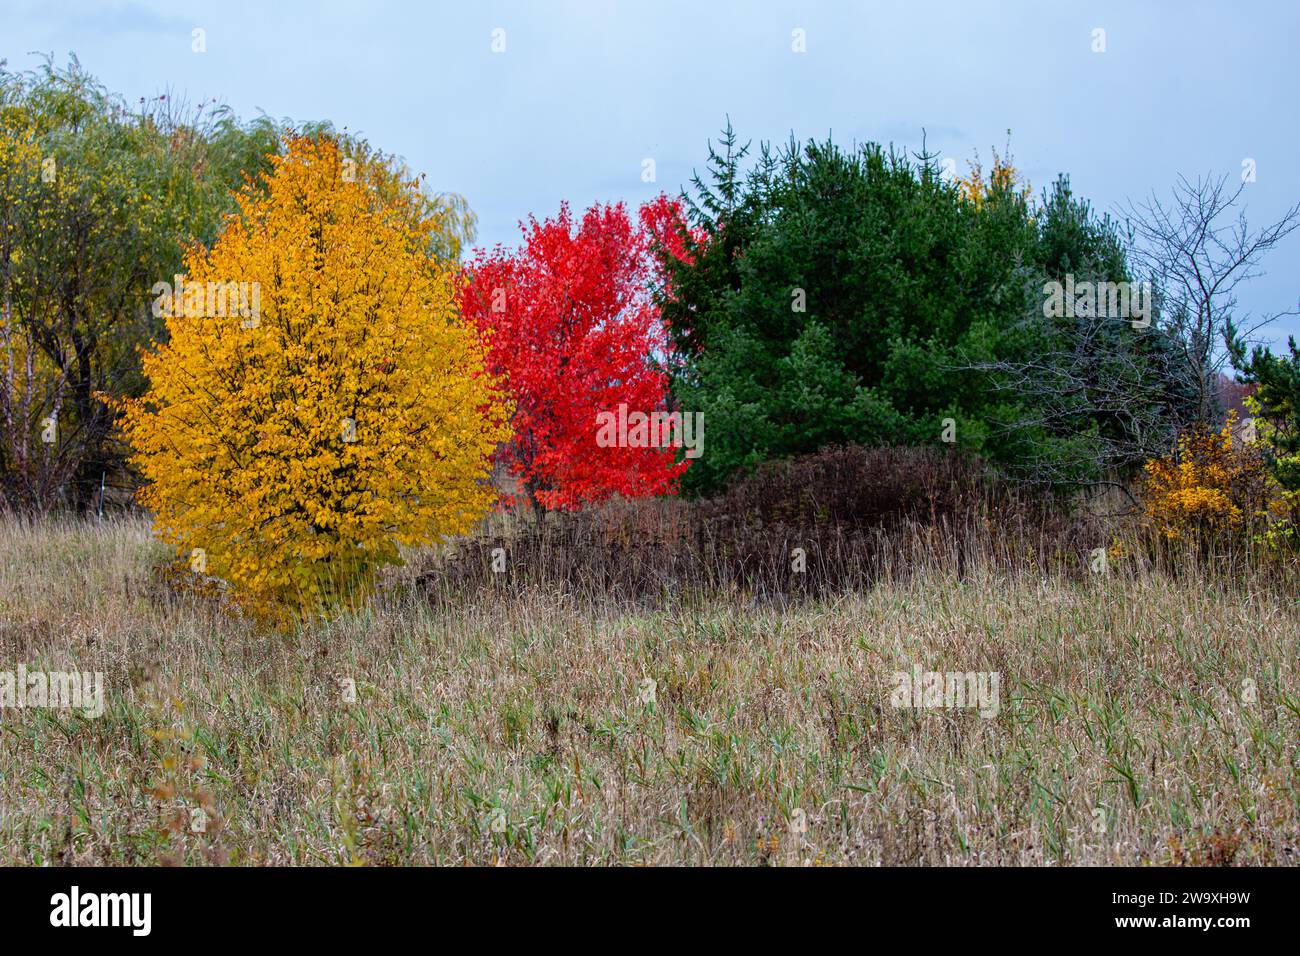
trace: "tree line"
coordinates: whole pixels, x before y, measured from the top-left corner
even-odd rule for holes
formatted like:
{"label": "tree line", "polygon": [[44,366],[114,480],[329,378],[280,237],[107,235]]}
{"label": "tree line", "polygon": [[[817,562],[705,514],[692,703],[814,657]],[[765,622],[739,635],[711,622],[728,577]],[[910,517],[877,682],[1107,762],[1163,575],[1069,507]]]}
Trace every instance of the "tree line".
{"label": "tree line", "polygon": [[[105,487],[138,487],[180,551],[211,551],[224,576],[325,595],[340,562],[367,569],[395,559],[397,544],[463,528],[493,500],[481,488],[495,471],[505,506],[570,510],[617,495],[714,494],[761,463],[844,444],[948,447],[980,458],[1009,479],[1057,491],[1111,484],[1130,493],[1155,462],[1225,423],[1224,372],[1232,365],[1247,389],[1260,459],[1283,492],[1298,492],[1300,356],[1253,347],[1234,292],[1300,221],[1300,205],[1260,230],[1241,214],[1247,187],[1209,176],[1129,206],[1118,218],[1095,212],[1063,175],[1035,196],[1007,154],[955,177],[930,153],[829,141],[743,144],[729,123],[686,189],[630,209],[618,202],[523,221],[520,242],[465,256],[476,221],[463,197],[433,191],[398,158],[323,123],[239,119],[223,106],[160,97],[127,105],[73,63],[0,76],[0,494],[9,509],[102,508]],[[200,302],[158,291],[172,281],[241,288],[240,307],[208,316]],[[684,415],[696,429],[691,448],[645,434],[680,435]]]}

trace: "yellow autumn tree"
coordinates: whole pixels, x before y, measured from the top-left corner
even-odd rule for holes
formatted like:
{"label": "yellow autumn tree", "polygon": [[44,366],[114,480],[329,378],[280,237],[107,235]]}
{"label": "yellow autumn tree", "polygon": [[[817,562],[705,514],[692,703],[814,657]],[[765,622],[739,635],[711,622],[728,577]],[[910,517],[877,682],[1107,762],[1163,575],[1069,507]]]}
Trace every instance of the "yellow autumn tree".
{"label": "yellow autumn tree", "polygon": [[212,250],[191,249],[182,278],[154,288],[169,337],[143,356],[149,388],[142,400],[126,403],[125,430],[146,483],[140,498],[154,512],[156,530],[196,571],[228,581],[242,605],[281,620],[353,603],[366,594],[378,567],[398,561],[398,548],[467,530],[495,498],[487,481],[490,453],[508,436],[507,415],[486,372],[480,340],[456,315],[451,275],[427,253],[438,218],[412,219],[409,205],[382,204],[364,178],[351,176],[331,138],[290,138],[261,191],[248,186]]}

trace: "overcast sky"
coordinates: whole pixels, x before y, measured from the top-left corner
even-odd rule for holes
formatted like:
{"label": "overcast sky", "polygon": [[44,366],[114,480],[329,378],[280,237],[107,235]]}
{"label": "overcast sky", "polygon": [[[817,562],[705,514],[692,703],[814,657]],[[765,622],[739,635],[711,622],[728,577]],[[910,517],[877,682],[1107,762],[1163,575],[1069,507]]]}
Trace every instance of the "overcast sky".
{"label": "overcast sky", "polygon": [[[36,66],[36,50],[64,62],[70,52],[110,88],[133,100],[162,92],[225,101],[241,115],[330,120],[403,157],[436,188],[462,192],[479,216],[479,243],[515,242],[521,217],[552,214],[564,198],[580,208],[600,199],[638,202],[663,189],[675,194],[706,157],[706,144],[730,116],[742,139],[833,136],[837,142],[876,140],[919,149],[924,128],[929,148],[964,165],[977,148],[985,160],[1010,137],[1014,159],[1037,192],[1062,171],[1103,212],[1171,185],[1178,176],[1214,172],[1240,178],[1243,160],[1254,159],[1258,178],[1247,191],[1249,218],[1261,225],[1300,197],[1299,64],[1300,4],[1289,0],[1253,2],[886,2],[843,0],[797,3],[702,0],[476,2],[103,2],[0,0],[0,55],[12,70]],[[1300,294],[1300,233],[1264,263],[1269,274],[1247,287],[1241,305],[1255,316],[1296,309]],[[1266,337],[1275,343],[1300,332],[1300,318],[1290,317],[1272,325]],[[642,182],[643,159],[655,159],[656,183]],[[206,53],[192,53],[194,29],[205,30]],[[1105,30],[1105,53],[1093,52],[1095,29]],[[804,30],[806,53],[792,50],[795,29]],[[505,52],[492,51],[497,29],[504,31]]]}

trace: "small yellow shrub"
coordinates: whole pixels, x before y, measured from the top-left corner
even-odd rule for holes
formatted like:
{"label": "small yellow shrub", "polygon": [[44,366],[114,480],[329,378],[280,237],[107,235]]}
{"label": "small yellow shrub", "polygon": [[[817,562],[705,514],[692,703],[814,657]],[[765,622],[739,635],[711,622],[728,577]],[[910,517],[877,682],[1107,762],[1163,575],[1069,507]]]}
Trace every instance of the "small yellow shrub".
{"label": "small yellow shrub", "polygon": [[1180,435],[1174,453],[1146,462],[1143,496],[1146,523],[1171,541],[1189,536],[1238,532],[1268,522],[1279,494],[1257,446],[1238,437],[1234,411],[1220,432],[1205,428],[1191,429]]}

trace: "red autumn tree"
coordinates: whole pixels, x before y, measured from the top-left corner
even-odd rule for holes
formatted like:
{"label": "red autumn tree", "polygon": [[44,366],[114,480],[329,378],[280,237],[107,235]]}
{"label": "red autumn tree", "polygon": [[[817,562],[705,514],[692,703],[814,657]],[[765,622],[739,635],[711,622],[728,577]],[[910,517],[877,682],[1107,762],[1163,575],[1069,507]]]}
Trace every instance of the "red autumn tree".
{"label": "red autumn tree", "polygon": [[461,312],[478,325],[487,343],[489,370],[506,384],[514,403],[513,440],[498,451],[497,460],[518,479],[523,497],[536,508],[572,509],[616,495],[635,497],[677,492],[677,479],[689,464],[671,447],[597,440],[599,413],[664,412],[669,401],[668,378],[663,366],[668,346],[666,332],[649,290],[657,274],[651,247],[678,211],[674,202],[662,197],[644,207],[638,222],[633,222],[623,204],[592,206],[576,224],[567,203],[552,220],[522,222],[523,242],[519,249],[482,252],[468,265],[462,292]]}

